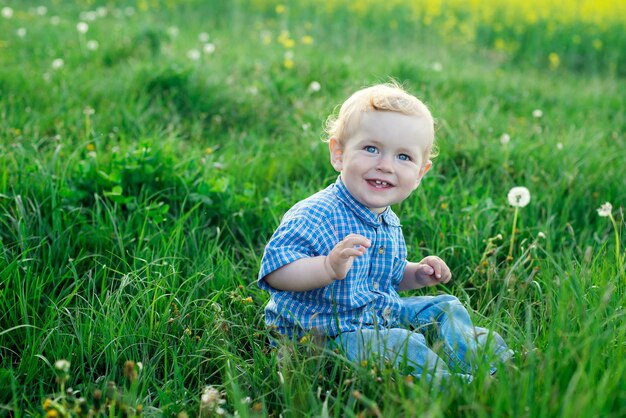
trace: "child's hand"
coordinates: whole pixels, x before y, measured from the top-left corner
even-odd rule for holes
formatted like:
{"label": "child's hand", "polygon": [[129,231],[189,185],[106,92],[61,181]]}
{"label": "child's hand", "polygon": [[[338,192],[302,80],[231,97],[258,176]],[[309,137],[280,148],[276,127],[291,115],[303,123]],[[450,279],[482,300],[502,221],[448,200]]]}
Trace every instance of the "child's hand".
{"label": "child's hand", "polygon": [[352,266],[355,257],[361,257],[371,245],[370,240],[361,235],[355,234],[351,234],[346,237],[334,247],[325,259],[324,266],[331,279],[336,280],[341,280],[345,278],[349,270]]}
{"label": "child's hand", "polygon": [[435,256],[428,256],[419,262],[417,268],[415,275],[417,282],[424,286],[431,286],[449,282],[451,278],[451,273],[449,268],[443,260]]}

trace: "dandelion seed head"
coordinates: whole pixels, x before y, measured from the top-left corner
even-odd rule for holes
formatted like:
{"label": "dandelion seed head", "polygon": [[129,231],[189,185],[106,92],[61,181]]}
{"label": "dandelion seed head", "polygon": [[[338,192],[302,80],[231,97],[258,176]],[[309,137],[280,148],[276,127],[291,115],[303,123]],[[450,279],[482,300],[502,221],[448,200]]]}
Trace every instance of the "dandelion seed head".
{"label": "dandelion seed head", "polygon": [[55,362],[54,366],[56,370],[61,372],[64,373],[68,373],[70,368],[70,362],[64,359],[60,359]]}
{"label": "dandelion seed head", "polygon": [[532,116],[537,119],[541,118],[543,115],[543,111],[540,109],[536,109],[532,111]]}
{"label": "dandelion seed head", "polygon": [[60,22],[60,17],[58,16],[52,16],[50,19],[50,23],[55,26],[59,24]]}
{"label": "dandelion seed head", "polygon": [[192,60],[195,61],[199,60],[201,56],[201,55],[200,51],[196,49],[192,49],[187,52],[187,57]]}
{"label": "dandelion seed head", "polygon": [[500,143],[503,145],[507,145],[510,141],[510,135],[507,133],[503,133],[500,138]]}
{"label": "dandelion seed head", "polygon": [[216,49],[215,45],[212,43],[206,43],[203,47],[203,51],[204,53],[209,55],[214,53]]}
{"label": "dandelion seed head", "polygon": [[170,26],[167,30],[167,33],[172,37],[176,37],[178,36],[180,32],[178,27],[174,26]]}
{"label": "dandelion seed head", "polygon": [[562,150],[563,148],[563,144],[560,142],[559,141],[556,145],[557,150]]}
{"label": "dandelion seed head", "polygon": [[432,65],[432,69],[437,72],[441,72],[443,69],[443,65],[439,62],[434,62]]}
{"label": "dandelion seed head", "polygon": [[18,37],[23,38],[26,36],[27,32],[28,31],[24,28],[19,28],[16,31],[16,35],[17,33]]}
{"label": "dandelion seed head", "polygon": [[198,40],[203,43],[204,43],[208,42],[209,38],[209,34],[205,32],[201,32],[198,36]]}
{"label": "dandelion seed head", "polygon": [[79,22],[78,24],[77,22],[76,28],[79,33],[84,34],[89,30],[89,26],[87,23],[83,22]]}
{"label": "dandelion seed head", "polygon": [[13,17],[14,12],[12,8],[10,7],[3,7],[1,11],[2,16],[7,19],[9,19]]}
{"label": "dandelion seed head", "polygon": [[56,58],[58,59],[53,60],[51,65],[54,70],[57,70],[63,67],[64,65],[64,60],[60,58]]}
{"label": "dandelion seed head", "polygon": [[309,90],[312,92],[316,92],[320,91],[321,87],[321,84],[317,81],[312,81],[309,86]]}
{"label": "dandelion seed head", "polygon": [[90,40],[86,42],[86,48],[91,51],[95,51],[99,48],[99,44],[98,41],[94,40]]}
{"label": "dandelion seed head", "polygon": [[524,207],[530,202],[531,196],[529,190],[525,187],[521,186],[517,186],[510,189],[507,196],[510,205],[517,207]]}
{"label": "dandelion seed head", "polygon": [[601,207],[597,209],[597,212],[599,216],[603,217],[607,217],[611,216],[613,207],[611,203],[609,202],[605,202],[605,203],[601,205]]}
{"label": "dandelion seed head", "polygon": [[48,10],[46,6],[39,6],[35,9],[36,11],[36,12],[39,16],[43,16],[46,15]]}

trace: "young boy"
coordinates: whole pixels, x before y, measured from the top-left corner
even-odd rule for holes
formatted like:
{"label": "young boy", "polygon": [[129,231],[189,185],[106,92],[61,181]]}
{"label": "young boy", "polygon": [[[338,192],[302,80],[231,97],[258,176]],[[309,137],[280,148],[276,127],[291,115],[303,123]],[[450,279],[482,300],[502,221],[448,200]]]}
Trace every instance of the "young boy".
{"label": "young boy", "polygon": [[[422,102],[395,84],[381,84],[357,91],[342,105],[337,119],[329,119],[327,130],[331,164],[340,175],[334,184],[295,205],[286,213],[265,249],[258,278],[259,286],[270,293],[271,299],[265,308],[266,324],[291,339],[309,334],[320,335],[342,347],[350,360],[362,361],[377,353],[380,357],[411,370],[414,375],[442,376],[459,371],[470,379],[488,342],[492,352],[503,360],[512,355],[499,335],[473,326],[466,310],[455,297],[449,295],[400,298],[398,292],[450,282],[451,274],[446,262],[435,256],[428,256],[418,263],[406,261],[407,251],[399,220],[389,206],[404,201],[418,186],[432,164],[430,160],[434,139],[434,124],[430,112]],[[433,335],[443,342],[444,360],[428,347],[424,334]],[[491,372],[495,372],[494,364],[490,364]]]}

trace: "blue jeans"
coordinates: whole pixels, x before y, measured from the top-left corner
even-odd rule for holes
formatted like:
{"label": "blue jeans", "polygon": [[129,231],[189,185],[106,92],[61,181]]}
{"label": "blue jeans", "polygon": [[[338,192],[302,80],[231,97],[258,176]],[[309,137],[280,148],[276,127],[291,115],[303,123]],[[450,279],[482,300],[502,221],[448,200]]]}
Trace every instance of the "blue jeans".
{"label": "blue jeans", "polygon": [[[507,361],[513,354],[499,334],[480,327],[474,327],[467,311],[456,297],[449,295],[438,296],[421,296],[402,298],[403,304],[399,317],[402,328],[365,329],[343,333],[336,337],[334,342],[342,347],[348,359],[357,362],[368,360],[375,356],[381,361],[388,360],[400,370],[405,370],[419,378],[424,374],[426,378],[439,380],[456,374],[469,382],[482,361],[487,362],[491,374],[495,373],[497,361]],[[443,359],[429,347],[428,342],[432,344],[441,344]]]}

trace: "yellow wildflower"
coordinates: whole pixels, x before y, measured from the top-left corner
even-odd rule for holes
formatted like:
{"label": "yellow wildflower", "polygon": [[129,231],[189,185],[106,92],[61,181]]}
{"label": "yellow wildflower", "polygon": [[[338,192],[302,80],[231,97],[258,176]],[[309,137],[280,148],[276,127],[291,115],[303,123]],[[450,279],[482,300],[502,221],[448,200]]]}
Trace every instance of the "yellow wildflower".
{"label": "yellow wildflower", "polygon": [[278,14],[282,14],[286,12],[286,7],[284,5],[280,4],[278,4],[275,9],[276,13]]}
{"label": "yellow wildflower", "polygon": [[560,58],[558,54],[553,52],[548,55],[549,63],[549,68],[552,70],[554,70],[559,67],[560,63]]}
{"label": "yellow wildflower", "polygon": [[309,45],[313,44],[314,40],[312,36],[308,35],[304,35],[301,40],[303,44],[308,45]]}

